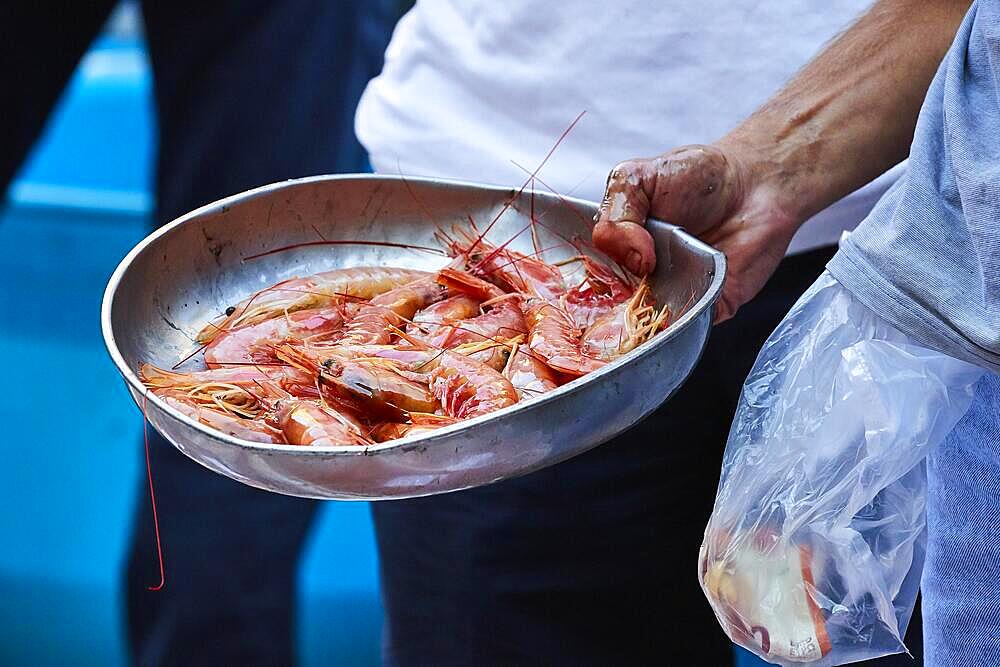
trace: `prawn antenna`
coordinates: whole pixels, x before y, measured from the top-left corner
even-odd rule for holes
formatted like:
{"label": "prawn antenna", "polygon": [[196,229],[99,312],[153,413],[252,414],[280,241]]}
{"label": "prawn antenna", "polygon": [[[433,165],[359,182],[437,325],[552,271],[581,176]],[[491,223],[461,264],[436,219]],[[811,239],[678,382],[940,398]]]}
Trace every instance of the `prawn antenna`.
{"label": "prawn antenna", "polygon": [[142,411],[143,415],[143,435],[147,475],[157,555],[160,579],[158,583],[152,586],[147,586],[147,590],[154,592],[161,591],[165,586],[165,571],[161,538],[158,521],[158,514],[151,468],[148,432],[147,401],[149,390],[143,393]]}

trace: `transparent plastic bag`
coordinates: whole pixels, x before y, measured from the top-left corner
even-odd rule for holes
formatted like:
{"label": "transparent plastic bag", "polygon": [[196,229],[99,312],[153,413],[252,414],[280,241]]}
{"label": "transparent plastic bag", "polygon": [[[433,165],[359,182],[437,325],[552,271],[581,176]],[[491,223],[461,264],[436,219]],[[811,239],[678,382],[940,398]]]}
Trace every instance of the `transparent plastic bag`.
{"label": "transparent plastic bag", "polygon": [[926,477],[923,461],[929,450],[942,441],[969,407],[981,369],[916,344],[854,298],[828,273],[824,273],[795,305],[764,346],[744,386],[724,456],[721,480],[700,555],[699,574],[703,589],[729,638],[765,659],[778,664],[837,665],[905,651],[902,641],[918,589],[924,554]]}

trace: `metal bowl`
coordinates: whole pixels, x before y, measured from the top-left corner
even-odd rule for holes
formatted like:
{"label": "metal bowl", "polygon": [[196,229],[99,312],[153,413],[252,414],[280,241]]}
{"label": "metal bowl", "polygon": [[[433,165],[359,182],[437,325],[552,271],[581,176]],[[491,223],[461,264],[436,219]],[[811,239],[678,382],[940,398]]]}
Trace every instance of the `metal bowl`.
{"label": "metal bowl", "polygon": [[[200,208],[159,229],[136,246],[123,260],[109,280],[102,307],[102,329],[108,351],[138,404],[147,392],[135,373],[143,361],[169,368],[195,348],[194,335],[204,324],[247,295],[282,280],[333,268],[372,265],[435,269],[446,263],[442,256],[393,247],[357,245],[308,246],[247,261],[243,258],[278,247],[319,239],[357,239],[434,246],[435,227],[467,224],[470,216],[483,228],[513,199],[486,238],[505,241],[524,229],[532,209],[545,226],[538,229],[546,261],[559,261],[575,254],[546,229],[568,236],[589,234],[588,220],[597,208],[592,202],[462,182],[366,175],[312,177],[264,186]],[[389,499],[435,494],[483,485],[555,464],[611,439],[653,411],[682,384],[699,358],[709,333],[713,304],[721,289],[725,268],[724,256],[674,226],[652,220],[649,227],[657,243],[658,267],[650,282],[659,302],[682,314],[667,330],[609,366],[532,400],[425,435],[366,447],[349,446],[322,448],[248,443],[213,430],[177,412],[150,392],[145,406],[149,422],[183,453],[212,470],[258,488],[296,496],[333,499]],[[509,247],[531,253],[530,234],[522,232]]]}

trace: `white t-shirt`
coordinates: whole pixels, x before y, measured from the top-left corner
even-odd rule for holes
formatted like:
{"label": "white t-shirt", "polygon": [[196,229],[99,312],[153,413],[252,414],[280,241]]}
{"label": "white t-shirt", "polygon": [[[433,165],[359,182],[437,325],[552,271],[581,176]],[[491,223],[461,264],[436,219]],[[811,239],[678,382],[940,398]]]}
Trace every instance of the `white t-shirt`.
{"label": "white t-shirt", "polygon": [[[527,176],[514,162],[532,170],[580,110],[587,112],[538,175],[560,193],[595,200],[601,199],[608,170],[624,159],[654,155],[681,144],[712,142],[725,134],[775,92],[825,44],[869,6],[872,0],[707,0],[634,3],[597,0],[534,2],[526,0],[420,0],[396,27],[381,74],[369,83],[357,110],[356,131],[378,173],[444,177],[519,186]],[[790,253],[836,243],[841,232],[858,224],[903,168],[899,166],[806,222],[793,241]]]}

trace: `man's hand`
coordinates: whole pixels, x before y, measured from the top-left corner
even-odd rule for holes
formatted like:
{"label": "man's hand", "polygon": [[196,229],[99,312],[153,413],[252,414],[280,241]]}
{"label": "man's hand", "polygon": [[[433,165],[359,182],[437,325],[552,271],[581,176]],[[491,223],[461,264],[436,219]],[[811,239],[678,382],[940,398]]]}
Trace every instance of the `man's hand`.
{"label": "man's hand", "polygon": [[877,176],[906,157],[921,102],[969,4],[969,0],[878,0],[855,24],[837,38],[777,94],[735,130],[711,146],[687,146],[654,158],[624,162],[613,169],[593,237],[595,244],[638,275],[650,272],[655,266],[652,239],[643,227],[647,215],[680,225],[726,253],[730,269],[716,312],[716,321],[728,319],[760,290],[776,267],[800,223]]}
{"label": "man's hand", "polygon": [[714,146],[685,146],[654,158],[630,160],[617,165],[609,176],[606,193],[593,232],[594,243],[635,274],[646,275],[656,266],[652,239],[644,227],[646,217],[653,217],[682,226],[726,254],[728,265],[727,279],[716,307],[715,322],[728,319],[760,290],[780,262],[798,225],[791,207],[782,206],[782,189],[769,178],[776,173],[764,165],[741,159],[738,148],[721,143]]}

